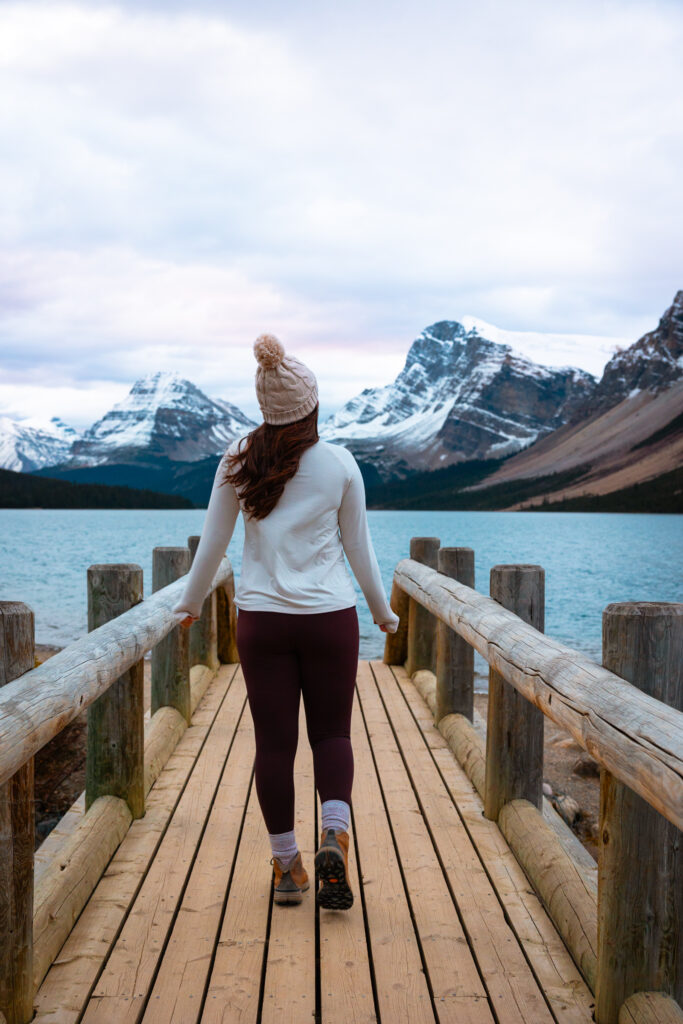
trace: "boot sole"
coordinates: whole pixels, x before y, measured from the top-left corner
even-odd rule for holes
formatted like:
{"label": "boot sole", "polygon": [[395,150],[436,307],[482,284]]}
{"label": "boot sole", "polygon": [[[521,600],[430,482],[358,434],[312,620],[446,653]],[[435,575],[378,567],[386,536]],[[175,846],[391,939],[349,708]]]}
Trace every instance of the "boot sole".
{"label": "boot sole", "polygon": [[323,848],[316,853],[315,862],[316,881],[322,881],[322,886],[316,890],[316,901],[317,905],[327,909],[336,909],[343,910],[351,907],[354,899],[353,893],[347,882],[344,859],[343,855],[333,849],[327,849]]}

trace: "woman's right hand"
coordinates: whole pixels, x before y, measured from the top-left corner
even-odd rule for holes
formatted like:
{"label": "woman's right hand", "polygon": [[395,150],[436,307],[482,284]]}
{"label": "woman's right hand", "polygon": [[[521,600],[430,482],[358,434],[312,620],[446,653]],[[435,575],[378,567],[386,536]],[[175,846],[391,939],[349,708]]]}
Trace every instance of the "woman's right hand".
{"label": "woman's right hand", "polygon": [[198,620],[199,616],[193,616],[188,614],[182,619],[177,624],[185,628],[189,628],[192,624]]}

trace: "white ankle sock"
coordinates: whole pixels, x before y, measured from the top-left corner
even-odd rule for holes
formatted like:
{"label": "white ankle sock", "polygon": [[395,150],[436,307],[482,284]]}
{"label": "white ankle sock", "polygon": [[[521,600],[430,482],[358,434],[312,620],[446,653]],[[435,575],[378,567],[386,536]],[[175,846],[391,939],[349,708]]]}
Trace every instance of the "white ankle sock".
{"label": "white ankle sock", "polygon": [[285,871],[298,852],[298,847],[295,838],[295,832],[292,830],[287,832],[279,834],[268,834],[272,851],[274,857],[277,857]]}
{"label": "white ankle sock", "polygon": [[332,799],[321,802],[322,813],[322,822],[321,827],[324,831],[329,828],[333,828],[337,831],[348,831],[350,816],[350,807],[348,803],[342,800]]}

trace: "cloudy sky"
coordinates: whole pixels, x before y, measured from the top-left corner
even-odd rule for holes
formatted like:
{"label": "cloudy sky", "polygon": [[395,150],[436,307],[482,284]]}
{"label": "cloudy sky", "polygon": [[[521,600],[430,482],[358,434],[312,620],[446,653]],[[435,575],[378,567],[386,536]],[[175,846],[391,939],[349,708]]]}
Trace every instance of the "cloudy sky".
{"label": "cloudy sky", "polygon": [[569,361],[598,373],[616,341],[629,343],[653,327],[683,281],[683,5],[677,0],[573,0],[572,4],[537,0],[403,0],[289,1],[72,3],[0,2],[0,413],[17,418],[59,416],[85,427],[125,395],[135,378],[158,369],[179,371],[212,395],[230,399],[257,419],[252,341],[262,330],[274,333],[319,376],[323,416],[366,386],[388,383],[400,369],[412,338],[433,321],[474,316],[506,330],[602,336],[603,341],[548,342],[547,363]]}

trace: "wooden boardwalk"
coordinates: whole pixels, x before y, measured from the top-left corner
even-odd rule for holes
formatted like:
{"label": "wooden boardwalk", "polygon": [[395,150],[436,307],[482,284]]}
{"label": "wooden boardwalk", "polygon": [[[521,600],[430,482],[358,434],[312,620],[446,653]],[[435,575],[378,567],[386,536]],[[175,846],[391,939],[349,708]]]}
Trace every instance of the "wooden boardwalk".
{"label": "wooden boardwalk", "polygon": [[593,997],[494,821],[484,818],[481,800],[433,722],[431,713],[402,667],[360,661],[352,724],[355,763],[349,868],[355,901],[350,911],[315,910],[313,866],[320,816],[302,705],[296,768],[296,831],[312,884],[300,906],[273,905],[269,844],[255,789],[253,727],[240,665],[222,665],[148,797],[145,817],[133,822],[36,995],[36,1024],[154,1022],[158,1024],[237,1022],[381,1022],[385,1024],[422,1024],[428,1022],[530,1024],[591,1022]]}

